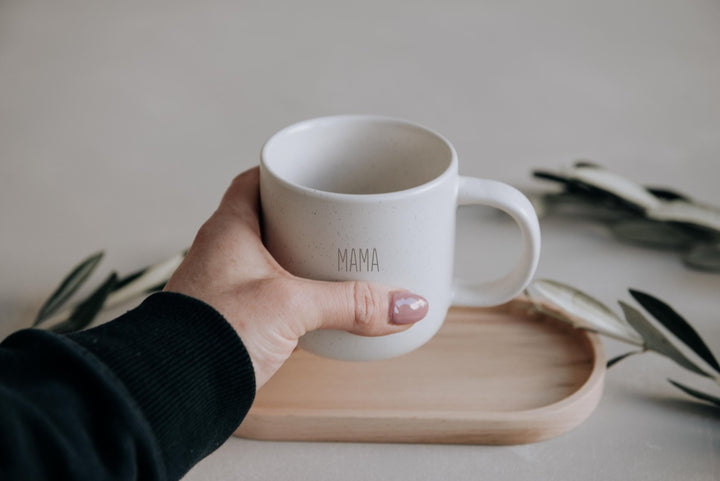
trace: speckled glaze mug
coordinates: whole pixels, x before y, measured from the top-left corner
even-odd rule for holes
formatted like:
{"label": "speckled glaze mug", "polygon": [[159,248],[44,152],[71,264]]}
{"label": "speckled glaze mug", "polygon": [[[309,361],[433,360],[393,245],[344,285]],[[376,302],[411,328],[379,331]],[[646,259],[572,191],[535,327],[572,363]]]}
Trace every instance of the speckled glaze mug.
{"label": "speckled glaze mug", "polygon": [[[267,141],[261,151],[260,184],[264,240],[270,252],[282,266],[295,275],[321,280],[364,280],[405,288],[426,298],[430,304],[426,317],[405,331],[381,337],[365,337],[338,330],[318,330],[305,334],[300,341],[300,347],[322,356],[351,361],[386,359],[412,351],[427,342],[440,329],[450,305],[490,306],[510,300],[527,286],[535,271],[540,254],[540,233],[536,213],[527,198],[514,188],[496,181],[459,176],[457,155],[453,146],[441,135],[426,128],[403,120],[367,115],[341,115],[304,121],[281,130]],[[465,284],[453,280],[455,222],[457,205],[484,204],[503,210],[519,225],[523,239],[523,252],[515,268],[504,277],[487,283]]]}

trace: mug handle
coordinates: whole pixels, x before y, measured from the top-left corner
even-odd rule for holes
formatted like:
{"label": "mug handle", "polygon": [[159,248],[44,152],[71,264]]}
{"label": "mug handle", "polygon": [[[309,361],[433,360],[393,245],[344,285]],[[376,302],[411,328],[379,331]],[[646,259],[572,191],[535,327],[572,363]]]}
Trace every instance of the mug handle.
{"label": "mug handle", "polygon": [[487,205],[501,210],[510,215],[520,228],[523,240],[523,253],[518,263],[510,273],[500,279],[473,284],[455,280],[453,286],[453,304],[478,307],[496,305],[508,301],[520,293],[530,283],[538,264],[540,252],[540,231],[538,219],[532,204],[520,191],[506,184],[497,181],[460,176],[458,182],[457,206],[478,204]]}

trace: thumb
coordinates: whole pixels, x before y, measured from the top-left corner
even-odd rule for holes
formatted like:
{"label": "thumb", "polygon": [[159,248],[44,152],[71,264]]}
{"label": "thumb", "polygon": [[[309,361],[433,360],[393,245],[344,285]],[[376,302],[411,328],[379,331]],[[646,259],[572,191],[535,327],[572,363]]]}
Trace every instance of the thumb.
{"label": "thumb", "polygon": [[305,286],[307,290],[305,298],[313,301],[305,305],[312,306],[313,311],[311,315],[303,316],[307,323],[305,327],[308,331],[316,329],[338,329],[365,336],[381,336],[405,330],[418,321],[425,317],[428,311],[428,303],[426,299],[409,291],[362,281],[334,282],[309,281]]}

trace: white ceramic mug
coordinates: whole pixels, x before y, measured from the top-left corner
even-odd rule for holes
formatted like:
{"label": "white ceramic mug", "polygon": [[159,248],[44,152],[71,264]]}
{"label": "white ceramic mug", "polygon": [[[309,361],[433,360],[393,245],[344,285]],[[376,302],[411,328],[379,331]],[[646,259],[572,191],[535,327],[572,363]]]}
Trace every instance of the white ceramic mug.
{"label": "white ceramic mug", "polygon": [[[427,316],[405,331],[381,337],[365,337],[338,330],[318,330],[306,334],[299,340],[302,348],[326,357],[352,361],[385,359],[412,351],[427,342],[440,329],[450,305],[490,306],[510,300],[525,288],[534,274],[540,255],[540,230],[534,209],[525,196],[512,187],[497,181],[459,176],[457,154],[449,141],[436,132],[403,120],[367,115],[341,115],[307,120],[281,130],[267,141],[261,152],[260,188],[264,240],[270,252],[283,267],[297,276],[322,280],[366,280],[407,289],[426,298],[429,304]],[[523,252],[515,268],[506,276],[494,281],[470,285],[453,281],[455,222],[457,205],[484,204],[503,210],[519,225],[523,239]]]}

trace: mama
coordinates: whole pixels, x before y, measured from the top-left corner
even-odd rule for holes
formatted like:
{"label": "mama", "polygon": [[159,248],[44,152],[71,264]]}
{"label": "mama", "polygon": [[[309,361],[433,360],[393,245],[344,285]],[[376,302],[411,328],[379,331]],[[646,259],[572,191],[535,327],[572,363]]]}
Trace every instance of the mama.
{"label": "mama", "polygon": [[358,248],[344,249],[338,248],[337,259],[337,264],[338,272],[370,272],[375,271],[379,272],[379,262],[377,248],[367,249]]}

